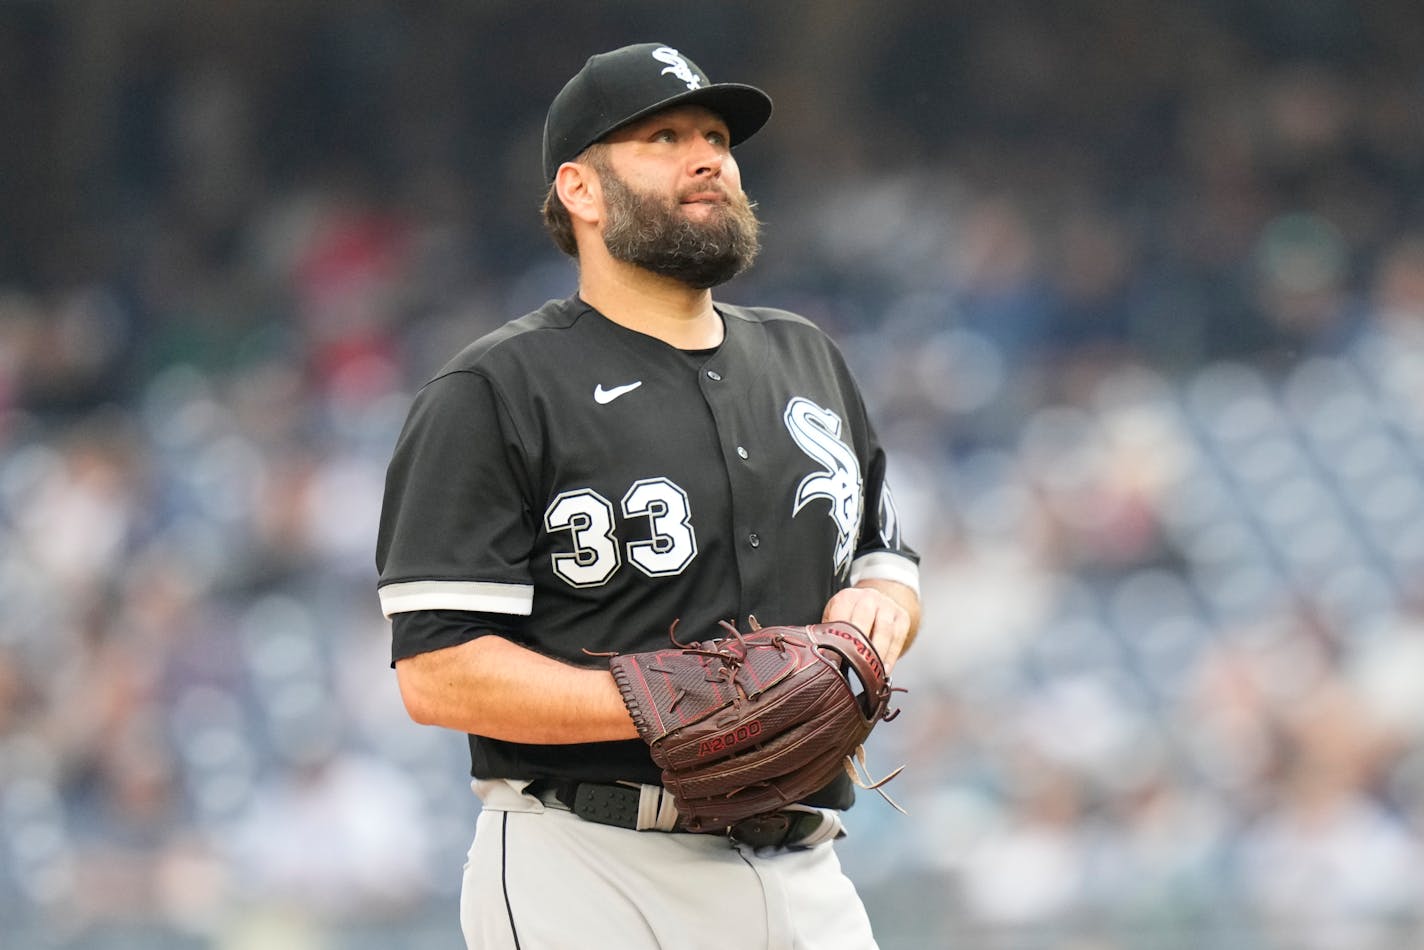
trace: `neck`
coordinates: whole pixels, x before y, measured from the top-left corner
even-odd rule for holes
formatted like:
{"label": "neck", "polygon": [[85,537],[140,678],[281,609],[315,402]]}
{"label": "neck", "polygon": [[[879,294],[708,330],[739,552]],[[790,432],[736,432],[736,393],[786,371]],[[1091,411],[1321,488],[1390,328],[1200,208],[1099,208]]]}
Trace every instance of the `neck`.
{"label": "neck", "polygon": [[610,258],[597,261],[584,260],[580,269],[579,296],[609,319],[622,326],[658,339],[678,349],[696,350],[714,348],[722,343],[723,325],[713,307],[711,290],[692,288],[680,282]]}

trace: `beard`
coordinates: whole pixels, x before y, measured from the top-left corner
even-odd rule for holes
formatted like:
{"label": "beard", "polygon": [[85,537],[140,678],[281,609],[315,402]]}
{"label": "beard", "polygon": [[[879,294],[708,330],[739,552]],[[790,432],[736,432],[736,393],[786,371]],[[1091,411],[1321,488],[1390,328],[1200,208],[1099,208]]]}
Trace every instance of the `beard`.
{"label": "beard", "polygon": [[[602,182],[607,213],[602,237],[611,257],[702,290],[722,284],[748,268],[759,252],[759,222],[754,213],[754,204],[743,195],[724,192],[726,203],[708,205],[711,212],[705,221],[693,221],[684,214],[679,201],[634,189],[609,168],[597,168]],[[688,188],[686,194],[711,190],[705,183]]]}

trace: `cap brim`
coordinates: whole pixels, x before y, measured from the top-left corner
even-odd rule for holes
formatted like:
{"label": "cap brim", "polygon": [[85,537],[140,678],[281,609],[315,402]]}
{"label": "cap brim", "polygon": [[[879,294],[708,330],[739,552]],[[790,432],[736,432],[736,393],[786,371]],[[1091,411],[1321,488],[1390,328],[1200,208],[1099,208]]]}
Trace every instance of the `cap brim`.
{"label": "cap brim", "polygon": [[772,113],[772,100],[765,92],[755,86],[733,83],[719,83],[684,92],[659,101],[608,125],[578,144],[565,149],[563,158],[555,158],[546,153],[546,177],[552,180],[561,162],[571,160],[585,149],[618,129],[661,111],[683,105],[701,105],[719,115],[727,124],[732,147],[742,143],[763,127]]}
{"label": "cap brim", "polygon": [[683,105],[701,105],[719,115],[727,124],[733,147],[743,142],[763,127],[772,113],[772,101],[766,93],[754,86],[734,83],[718,83],[676,95],[656,103],[624,119],[601,133],[593,142],[604,137],[617,129],[664,110]]}

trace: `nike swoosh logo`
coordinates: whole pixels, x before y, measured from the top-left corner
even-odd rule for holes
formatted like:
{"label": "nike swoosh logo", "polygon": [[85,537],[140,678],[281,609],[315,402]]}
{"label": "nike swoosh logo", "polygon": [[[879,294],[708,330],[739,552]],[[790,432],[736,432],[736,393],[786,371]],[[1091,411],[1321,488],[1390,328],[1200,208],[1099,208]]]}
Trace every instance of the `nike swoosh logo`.
{"label": "nike swoosh logo", "polygon": [[600,404],[607,404],[642,385],[642,381],[638,380],[631,383],[614,387],[606,390],[601,383],[596,386],[594,393],[595,401]]}

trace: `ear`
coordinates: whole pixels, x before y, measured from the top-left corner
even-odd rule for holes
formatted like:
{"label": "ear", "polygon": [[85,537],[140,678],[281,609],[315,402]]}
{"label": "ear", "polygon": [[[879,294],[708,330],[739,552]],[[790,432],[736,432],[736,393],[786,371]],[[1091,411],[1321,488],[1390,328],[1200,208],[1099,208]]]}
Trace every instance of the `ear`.
{"label": "ear", "polygon": [[557,171],[554,183],[558,196],[572,219],[595,225],[602,219],[602,198],[601,185],[596,171],[588,164],[570,161],[562,164]]}

